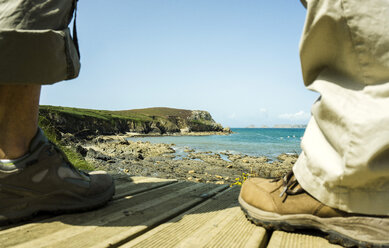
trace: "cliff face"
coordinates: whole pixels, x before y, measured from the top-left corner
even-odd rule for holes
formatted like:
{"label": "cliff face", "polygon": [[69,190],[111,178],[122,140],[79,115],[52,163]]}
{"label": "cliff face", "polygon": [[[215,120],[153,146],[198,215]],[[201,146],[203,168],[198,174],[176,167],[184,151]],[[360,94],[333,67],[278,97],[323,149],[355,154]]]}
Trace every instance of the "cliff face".
{"label": "cliff face", "polygon": [[69,133],[81,137],[93,135],[109,135],[129,132],[133,132],[146,134],[150,133],[161,134],[207,131],[223,131],[223,127],[215,122],[207,111],[196,111],[165,108],[158,108],[122,111],[106,111],[47,106],[40,106],[40,120],[46,125],[51,125],[60,132],[65,133]]}

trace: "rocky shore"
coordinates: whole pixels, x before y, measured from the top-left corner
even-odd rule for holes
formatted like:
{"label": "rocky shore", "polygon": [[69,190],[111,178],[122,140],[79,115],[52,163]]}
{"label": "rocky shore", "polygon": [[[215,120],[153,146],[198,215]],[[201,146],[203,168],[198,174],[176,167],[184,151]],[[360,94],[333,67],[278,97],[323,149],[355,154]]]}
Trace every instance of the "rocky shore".
{"label": "rocky shore", "polygon": [[290,170],[297,159],[297,155],[293,155],[281,154],[274,162],[266,157],[261,157],[249,156],[242,154],[233,154],[229,152],[216,153],[210,152],[201,152],[188,148],[184,152],[179,154],[176,152],[174,144],[153,144],[149,142],[134,141],[128,141],[125,136],[99,136],[89,141],[85,140],[76,144],[70,144],[81,154],[98,169],[106,170],[111,173],[118,173],[130,175],[159,177],[160,178],[172,178],[180,180],[221,184],[231,184],[241,181],[243,176],[278,177],[286,173]]}
{"label": "rocky shore", "polygon": [[277,160],[273,161],[265,157],[255,157],[242,154],[204,152],[196,151],[188,147],[184,152],[175,152],[177,147],[173,144],[155,144],[139,141],[133,142],[126,139],[132,137],[157,136],[192,136],[215,135],[228,135],[232,133],[230,129],[215,122],[209,112],[201,110],[190,110],[160,107],[118,111],[98,110],[56,106],[40,106],[39,125],[51,140],[67,150],[70,161],[79,168],[90,169],[101,169],[116,174],[120,173],[129,175],[146,176],[222,184],[242,183],[244,176],[278,177],[288,172],[296,161],[298,155],[280,155]]}

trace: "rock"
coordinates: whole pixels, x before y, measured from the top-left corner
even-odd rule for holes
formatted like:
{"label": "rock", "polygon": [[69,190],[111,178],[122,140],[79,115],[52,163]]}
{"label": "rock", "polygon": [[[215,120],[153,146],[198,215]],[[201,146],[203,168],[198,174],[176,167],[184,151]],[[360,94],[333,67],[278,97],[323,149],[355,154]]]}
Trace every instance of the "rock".
{"label": "rock", "polygon": [[223,181],[216,181],[215,184],[225,184],[225,182]]}
{"label": "rock", "polygon": [[180,129],[180,132],[184,134],[187,133],[191,132],[190,131],[190,128],[189,127],[185,127],[187,128]]}
{"label": "rock", "polygon": [[293,158],[297,159],[298,157],[298,155],[296,154],[288,154],[282,153],[284,154],[280,154],[277,158],[279,161],[283,161],[289,158]]}
{"label": "rock", "polygon": [[223,132],[230,133],[232,133],[231,129],[229,128],[231,127],[225,127],[224,129],[223,127]]}
{"label": "rock", "polygon": [[192,174],[196,172],[193,170],[188,171],[189,174]]}
{"label": "rock", "polygon": [[169,147],[165,148],[167,149],[167,153],[175,153],[176,152],[173,148]]}
{"label": "rock", "polygon": [[122,139],[119,144],[124,145],[129,145],[130,144],[128,140],[124,139]]}
{"label": "rock", "polygon": [[96,159],[97,159],[101,160],[106,161],[110,160],[110,157],[102,154],[98,154],[96,157]]}
{"label": "rock", "polygon": [[223,177],[219,175],[216,175],[214,176],[218,179],[223,179]]}
{"label": "rock", "polygon": [[230,154],[232,155],[228,155],[228,159],[233,162],[242,158],[242,156],[238,154]]}
{"label": "rock", "polygon": [[232,168],[233,166],[234,165],[230,164],[225,167],[227,168]]}
{"label": "rock", "polygon": [[104,160],[102,161],[107,161],[111,159],[112,158],[108,156],[94,150],[95,149],[89,148],[87,152],[86,157],[95,159]]}
{"label": "rock", "polygon": [[80,145],[79,144],[76,148],[76,152],[80,153],[84,158],[87,154],[88,150]]}
{"label": "rock", "polygon": [[97,154],[97,153],[94,149],[90,148],[87,150],[87,154],[85,154],[89,157],[94,158]]}
{"label": "rock", "polygon": [[65,144],[74,143],[78,142],[77,141],[77,138],[73,135],[69,133],[65,133],[61,135],[61,137],[59,137],[60,135],[57,133],[55,134],[57,139],[61,139]]}

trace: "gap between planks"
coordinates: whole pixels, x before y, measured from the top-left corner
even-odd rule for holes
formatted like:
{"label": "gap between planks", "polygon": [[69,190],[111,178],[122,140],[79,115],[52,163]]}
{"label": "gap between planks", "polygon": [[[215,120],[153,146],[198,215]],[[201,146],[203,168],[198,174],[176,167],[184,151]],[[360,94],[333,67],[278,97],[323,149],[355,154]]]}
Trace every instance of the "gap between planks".
{"label": "gap between planks", "polygon": [[120,248],[137,247],[146,247],[150,248],[155,247],[230,247],[245,247],[249,248],[265,247],[268,239],[266,231],[264,228],[253,225],[246,219],[239,206],[237,200],[240,188],[235,187],[222,192],[201,204],[180,215],[168,222],[164,223],[148,232],[127,243],[123,244]]}
{"label": "gap between planks", "polygon": [[198,184],[186,182],[179,182],[146,191],[132,196],[127,196],[109,203],[107,207],[91,212],[60,216],[39,222],[16,227],[0,232],[0,242],[4,248],[12,246],[21,247],[99,247],[115,246],[123,242],[133,238],[197,205],[229,186],[221,185]]}

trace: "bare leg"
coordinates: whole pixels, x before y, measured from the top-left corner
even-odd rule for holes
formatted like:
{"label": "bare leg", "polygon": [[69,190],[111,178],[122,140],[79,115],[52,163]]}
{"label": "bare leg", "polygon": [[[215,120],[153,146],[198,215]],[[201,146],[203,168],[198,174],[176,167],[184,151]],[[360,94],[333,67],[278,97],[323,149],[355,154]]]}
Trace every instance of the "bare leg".
{"label": "bare leg", "polygon": [[28,150],[30,142],[37,132],[38,124],[38,120],[39,102],[41,86],[39,85],[0,85],[0,159],[14,159],[23,156]]}

